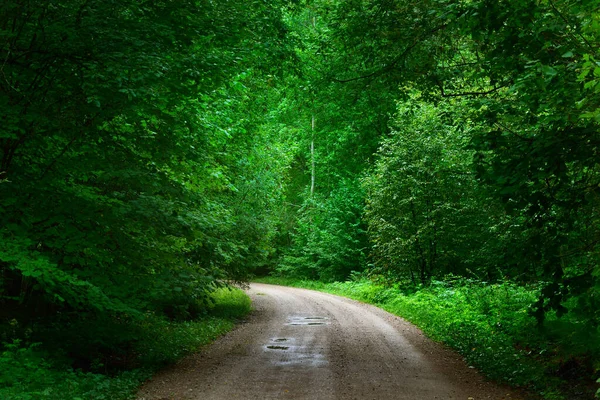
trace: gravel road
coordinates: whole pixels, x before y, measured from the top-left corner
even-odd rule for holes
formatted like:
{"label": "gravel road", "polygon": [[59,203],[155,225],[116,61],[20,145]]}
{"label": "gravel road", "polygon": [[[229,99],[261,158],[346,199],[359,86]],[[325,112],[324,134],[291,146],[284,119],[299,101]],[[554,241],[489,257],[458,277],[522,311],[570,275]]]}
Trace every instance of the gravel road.
{"label": "gravel road", "polygon": [[253,301],[254,311],[246,322],[202,351],[159,373],[140,390],[137,400],[195,399],[199,400],[222,399],[407,399],[415,400],[448,399],[474,400],[485,399],[519,399],[518,395],[505,388],[487,382],[458,355],[424,337],[421,331],[402,319],[369,305],[336,296],[308,290],[253,283],[248,291]]}

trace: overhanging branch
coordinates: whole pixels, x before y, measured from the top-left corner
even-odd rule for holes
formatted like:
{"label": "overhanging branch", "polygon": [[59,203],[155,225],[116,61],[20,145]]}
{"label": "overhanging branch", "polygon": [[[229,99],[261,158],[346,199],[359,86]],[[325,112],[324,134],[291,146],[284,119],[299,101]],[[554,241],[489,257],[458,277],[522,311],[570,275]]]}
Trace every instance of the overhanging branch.
{"label": "overhanging branch", "polygon": [[431,30],[425,34],[417,38],[399,55],[391,61],[391,63],[378,70],[374,71],[370,73],[352,78],[344,79],[340,79],[333,77],[332,80],[339,83],[346,83],[359,80],[366,79],[377,76],[381,75],[391,70],[403,59],[407,56],[409,52],[413,49],[427,37],[447,27],[449,23],[445,23]]}

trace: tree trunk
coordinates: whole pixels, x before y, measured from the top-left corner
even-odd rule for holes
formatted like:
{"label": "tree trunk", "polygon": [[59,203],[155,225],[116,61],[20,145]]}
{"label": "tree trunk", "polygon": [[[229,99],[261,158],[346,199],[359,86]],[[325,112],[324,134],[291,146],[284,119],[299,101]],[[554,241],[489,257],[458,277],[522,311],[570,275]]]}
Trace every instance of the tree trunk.
{"label": "tree trunk", "polygon": [[315,118],[313,113],[312,118],[311,130],[312,129],[311,145],[310,149],[311,153],[311,186],[310,193],[311,197],[313,197],[315,186],[315,165],[314,144],[314,138],[315,122]]}

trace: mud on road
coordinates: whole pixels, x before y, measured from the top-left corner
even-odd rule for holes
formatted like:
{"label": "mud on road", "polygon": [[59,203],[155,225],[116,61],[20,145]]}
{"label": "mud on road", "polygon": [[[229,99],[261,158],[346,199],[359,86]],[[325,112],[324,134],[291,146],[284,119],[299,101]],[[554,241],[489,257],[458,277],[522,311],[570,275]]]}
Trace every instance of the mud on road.
{"label": "mud on road", "polygon": [[215,399],[384,399],[407,400],[456,399],[464,400],[495,399],[519,399],[518,395],[505,388],[487,382],[458,355],[424,337],[420,330],[403,320],[375,307],[347,299],[314,291],[263,284],[252,284],[248,292],[253,301],[254,309],[248,320],[233,331],[202,351],[155,375],[138,393],[138,400],[192,399],[202,400]]}

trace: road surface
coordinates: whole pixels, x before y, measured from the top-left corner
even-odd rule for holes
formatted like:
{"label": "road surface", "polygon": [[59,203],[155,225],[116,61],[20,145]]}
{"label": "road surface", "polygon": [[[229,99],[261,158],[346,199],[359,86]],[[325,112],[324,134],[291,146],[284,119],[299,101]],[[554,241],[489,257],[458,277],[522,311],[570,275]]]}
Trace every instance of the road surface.
{"label": "road surface", "polygon": [[450,399],[464,400],[495,399],[519,399],[518,395],[505,388],[487,382],[459,356],[440,345],[429,340],[416,328],[404,320],[372,306],[336,296],[308,290],[253,283],[248,291],[253,301],[254,311],[246,322],[202,351],[159,373],[139,390],[138,400],[194,399],[199,400],[260,399],[374,399],[415,400]]}

